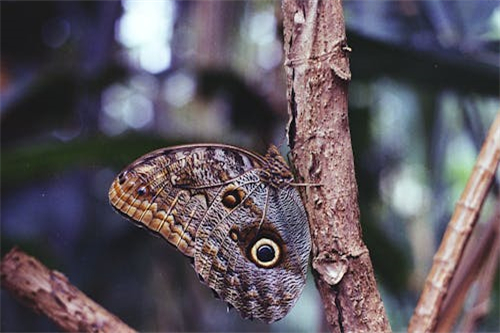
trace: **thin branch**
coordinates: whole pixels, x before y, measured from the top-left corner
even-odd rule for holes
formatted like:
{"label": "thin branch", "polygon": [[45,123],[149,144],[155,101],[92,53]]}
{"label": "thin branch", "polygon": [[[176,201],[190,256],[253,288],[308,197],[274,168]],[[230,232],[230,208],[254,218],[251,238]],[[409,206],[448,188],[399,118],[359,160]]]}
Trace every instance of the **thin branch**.
{"label": "thin branch", "polygon": [[494,283],[495,276],[498,271],[498,267],[500,254],[500,200],[497,200],[497,212],[493,218],[492,225],[494,225],[493,232],[495,237],[491,249],[491,255],[488,256],[478,279],[479,292],[477,296],[474,304],[471,309],[465,313],[459,332],[472,332],[480,320],[487,315],[490,309],[490,299]]}
{"label": "thin branch", "polygon": [[49,269],[34,258],[15,248],[5,255],[0,265],[1,283],[2,288],[8,290],[22,302],[38,313],[43,313],[53,321],[63,330],[70,332],[118,332],[131,333],[135,331],[85,295],[74,286],[70,284],[68,280],[62,273]]}
{"label": "thin branch", "polygon": [[287,78],[287,94],[290,122],[288,131],[293,160],[299,177],[306,183],[322,185],[307,187],[304,192],[306,209],[309,217],[312,238],[313,274],[324,305],[326,317],[332,331],[378,332],[391,330],[377,287],[368,250],[362,240],[354,165],[347,113],[347,91],[350,74],[348,56],[350,49],[346,43],[343,13],[340,0],[325,1],[317,0],[306,1],[296,0],[284,0],[283,4],[284,22],[285,67]]}
{"label": "thin branch", "polygon": [[[472,284],[481,280],[481,282],[477,283],[480,290],[476,300],[476,304],[485,304],[491,294],[492,281],[495,274],[495,269],[492,270],[487,268],[497,263],[499,253],[500,239],[500,197],[497,201],[496,213],[489,220],[486,226],[477,224],[474,234],[480,234],[467,244],[463,257],[451,282],[449,290],[443,302],[438,318],[436,326],[436,332],[450,332],[457,319],[460,314],[468,292]],[[489,270],[492,276],[485,276]],[[460,329],[459,331],[466,332],[471,330]],[[479,231],[477,227],[482,227]],[[483,294],[485,298],[480,298]],[[472,321],[468,319],[468,324]]]}
{"label": "thin branch", "polygon": [[408,332],[427,332],[434,331],[440,309],[452,278],[475,223],[498,166],[500,158],[500,111],[491,126],[487,137],[480,152],[472,173],[458,202],[453,215],[444,234],[440,247],[434,257],[432,268],[426,280],[423,291],[408,327]]}

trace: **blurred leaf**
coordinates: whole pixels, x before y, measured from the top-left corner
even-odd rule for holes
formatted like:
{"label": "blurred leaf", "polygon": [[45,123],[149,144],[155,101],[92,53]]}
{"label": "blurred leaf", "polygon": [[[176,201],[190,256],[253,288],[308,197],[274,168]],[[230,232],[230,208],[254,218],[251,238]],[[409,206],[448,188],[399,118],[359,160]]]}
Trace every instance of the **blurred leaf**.
{"label": "blurred leaf", "polygon": [[118,168],[124,167],[138,157],[154,149],[172,145],[176,143],[163,138],[132,135],[128,135],[115,138],[96,137],[86,140],[76,140],[65,143],[48,143],[36,144],[19,148],[2,151],[1,170],[1,181],[2,189],[14,186],[37,179],[47,178],[74,167],[103,166],[112,166]]}

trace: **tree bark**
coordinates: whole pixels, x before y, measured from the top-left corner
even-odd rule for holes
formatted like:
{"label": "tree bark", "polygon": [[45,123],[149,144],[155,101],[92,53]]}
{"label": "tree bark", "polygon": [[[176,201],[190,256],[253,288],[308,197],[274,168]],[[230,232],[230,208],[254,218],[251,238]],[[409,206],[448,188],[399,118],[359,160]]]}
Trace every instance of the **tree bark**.
{"label": "tree bark", "polygon": [[70,332],[117,332],[130,333],[135,331],[85,295],[74,286],[70,284],[67,278],[61,273],[47,268],[34,258],[15,248],[4,256],[0,265],[1,283],[2,287],[9,291],[21,301],[38,312],[44,313],[63,330]]}
{"label": "tree bark", "polygon": [[332,331],[378,332],[391,330],[377,287],[368,250],[362,240],[353,157],[349,128],[347,108],[347,92],[350,75],[348,56],[350,50],[346,43],[343,13],[340,0],[320,1],[283,0],[284,26],[285,67],[287,78],[287,95],[290,118],[288,133],[293,163],[299,176],[307,185],[304,190],[305,206],[309,217],[312,239],[313,274],[324,305],[327,320]]}

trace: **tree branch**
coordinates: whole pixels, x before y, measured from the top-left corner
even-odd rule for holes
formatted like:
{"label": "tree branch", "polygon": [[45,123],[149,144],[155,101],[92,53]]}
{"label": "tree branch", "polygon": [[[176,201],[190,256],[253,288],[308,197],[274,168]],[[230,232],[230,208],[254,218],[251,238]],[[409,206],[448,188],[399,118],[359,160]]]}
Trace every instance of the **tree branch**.
{"label": "tree branch", "polygon": [[130,333],[135,331],[85,295],[74,286],[70,284],[68,280],[62,273],[49,269],[34,258],[15,248],[5,255],[0,265],[1,285],[4,289],[8,290],[22,302],[37,312],[45,314],[63,330],[71,332],[119,332]]}
{"label": "tree branch", "polygon": [[408,332],[431,332],[435,330],[438,315],[457,267],[476,221],[498,167],[500,159],[500,111],[493,122],[476,161],[474,168],[463,192],[458,202],[433,260],[433,264],[425,282],[423,290],[408,327]]}
{"label": "tree branch", "polygon": [[464,322],[458,331],[465,332],[472,332],[477,319],[485,316],[489,307],[483,305],[488,305],[489,299],[492,294],[493,283],[498,264],[498,258],[500,255],[500,198],[497,198],[496,209],[494,215],[490,218],[488,223],[484,226],[477,224],[474,230],[476,237],[469,241],[464,251],[463,257],[451,282],[450,286],[438,315],[435,332],[451,332],[456,320],[460,314],[471,285],[476,282],[479,290],[475,300],[475,304],[471,311],[467,311],[464,316]]}
{"label": "tree branch", "polygon": [[340,0],[320,1],[285,0],[283,4],[284,22],[285,67],[287,78],[287,94],[290,119],[288,134],[294,163],[298,174],[305,183],[322,185],[305,187],[305,205],[309,218],[313,244],[313,271],[316,283],[324,304],[327,320],[332,331],[378,332],[391,330],[377,287],[368,250],[362,240],[352,147],[350,137],[347,108],[347,91],[350,74],[347,54],[351,51],[346,42],[343,14]]}

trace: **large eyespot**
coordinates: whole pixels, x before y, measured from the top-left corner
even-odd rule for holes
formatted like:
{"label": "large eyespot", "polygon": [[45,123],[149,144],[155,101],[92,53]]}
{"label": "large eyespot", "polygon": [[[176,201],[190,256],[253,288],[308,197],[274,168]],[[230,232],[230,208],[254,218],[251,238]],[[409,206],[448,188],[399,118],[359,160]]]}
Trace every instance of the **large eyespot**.
{"label": "large eyespot", "polygon": [[271,268],[275,266],[278,262],[282,254],[280,246],[272,239],[264,237],[262,237],[253,244],[250,249],[250,259],[258,266],[264,268]]}
{"label": "large eyespot", "polygon": [[242,189],[238,188],[233,185],[230,185],[226,190],[222,196],[222,202],[225,207],[231,209],[235,207],[240,204],[245,194],[245,193]]}

